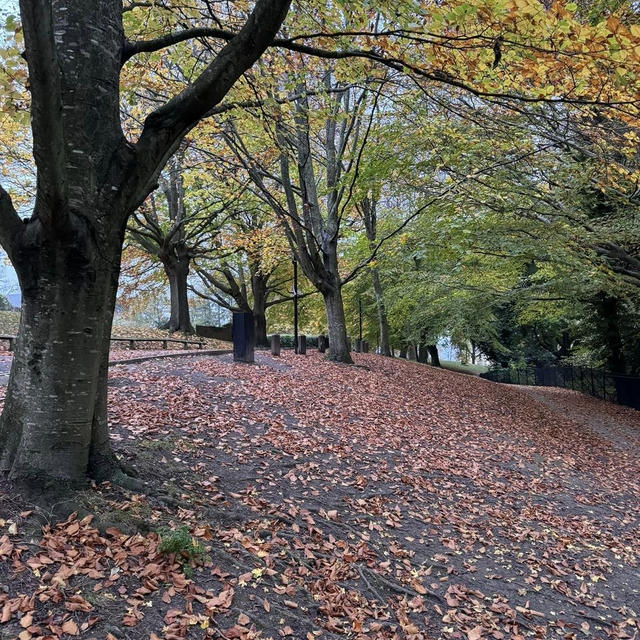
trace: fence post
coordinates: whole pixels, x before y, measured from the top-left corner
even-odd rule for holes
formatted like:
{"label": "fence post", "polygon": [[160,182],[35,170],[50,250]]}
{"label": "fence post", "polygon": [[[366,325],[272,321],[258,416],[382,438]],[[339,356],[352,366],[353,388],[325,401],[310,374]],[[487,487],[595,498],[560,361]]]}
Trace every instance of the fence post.
{"label": "fence post", "polygon": [[254,363],[255,334],[253,316],[251,312],[233,312],[232,332],[233,342],[233,358],[234,362]]}
{"label": "fence post", "polygon": [[280,338],[280,334],[273,334],[271,337],[271,355],[276,356],[280,356],[281,345]]}

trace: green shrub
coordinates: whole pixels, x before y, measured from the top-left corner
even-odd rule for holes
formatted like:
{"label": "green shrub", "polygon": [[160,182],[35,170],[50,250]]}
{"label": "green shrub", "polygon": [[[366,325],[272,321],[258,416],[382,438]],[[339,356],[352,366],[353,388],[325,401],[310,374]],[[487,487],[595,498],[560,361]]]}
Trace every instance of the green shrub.
{"label": "green shrub", "polygon": [[181,564],[183,571],[188,578],[194,574],[191,565],[202,563],[207,559],[206,549],[196,540],[191,535],[186,525],[174,530],[167,528],[163,528],[157,531],[160,537],[159,553],[174,554],[177,561]]}

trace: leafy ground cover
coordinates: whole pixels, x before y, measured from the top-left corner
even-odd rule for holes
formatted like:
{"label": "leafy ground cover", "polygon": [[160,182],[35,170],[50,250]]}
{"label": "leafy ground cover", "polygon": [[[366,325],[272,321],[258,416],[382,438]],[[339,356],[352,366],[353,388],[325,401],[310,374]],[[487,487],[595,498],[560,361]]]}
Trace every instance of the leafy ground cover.
{"label": "leafy ground cover", "polygon": [[[147,640],[188,638],[397,639],[635,638],[639,634],[640,414],[565,390],[517,388],[412,363],[355,353],[356,366],[331,364],[315,353],[300,358],[286,352],[279,360],[260,354],[257,366],[232,364],[230,356],[162,360],[113,367],[110,372],[111,424],[118,452],[139,474],[140,486],[127,490],[107,483],[81,491],[54,512],[18,500],[5,483],[0,489],[0,637],[24,640],[65,637]],[[73,508],[78,511],[60,522],[55,514]]]}

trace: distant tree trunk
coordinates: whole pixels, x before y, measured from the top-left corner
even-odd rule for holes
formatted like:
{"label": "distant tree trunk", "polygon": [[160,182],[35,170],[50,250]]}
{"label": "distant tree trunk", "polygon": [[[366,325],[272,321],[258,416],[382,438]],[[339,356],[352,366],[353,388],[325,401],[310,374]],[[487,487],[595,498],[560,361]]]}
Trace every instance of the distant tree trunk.
{"label": "distant tree trunk", "polygon": [[379,273],[377,267],[373,267],[369,270],[371,271],[372,282],[376,303],[377,314],[378,318],[380,350],[381,354],[385,356],[393,356],[389,344],[389,328],[386,310]]}
{"label": "distant tree trunk", "polygon": [[[393,355],[389,345],[389,328],[381,281],[380,282],[379,269],[375,266],[371,266],[370,270],[376,305],[379,328],[379,333],[380,351],[382,355],[389,356]],[[377,200],[373,197],[366,196],[361,202],[360,205],[370,250],[373,254],[376,248],[377,224]]]}
{"label": "distant tree trunk", "polygon": [[600,322],[600,327],[602,338],[606,351],[606,365],[609,370],[615,373],[626,373],[626,359],[624,354],[623,343],[620,331],[620,303],[618,299],[613,296],[605,294],[601,294],[597,299],[595,303]]}
{"label": "distant tree trunk", "polygon": [[194,334],[194,329],[191,323],[188,299],[188,288],[189,260],[188,256],[181,258],[176,258],[172,256],[164,259],[163,264],[170,286],[170,307],[171,311],[168,329],[173,332],[179,331],[185,334]]}
{"label": "distant tree trunk", "polygon": [[401,346],[401,347],[399,351],[399,358],[407,359],[407,346],[405,345]]}
{"label": "distant tree trunk", "polygon": [[323,291],[326,313],[329,338],[329,346],[328,357],[330,360],[347,363],[353,363],[352,359],[350,355],[350,349],[347,340],[346,324],[345,319],[343,302],[341,292],[340,286]]}
{"label": "distant tree trunk", "polygon": [[418,349],[417,357],[417,361],[421,363],[428,363],[429,350],[426,344],[420,342]]}
{"label": "distant tree trunk", "polygon": [[471,347],[470,354],[472,366],[476,364],[476,344],[474,340],[471,340]]}
{"label": "distant tree trunk", "polygon": [[437,345],[433,344],[427,346],[428,351],[431,358],[431,364],[437,367],[441,367]]}
{"label": "distant tree trunk", "polygon": [[267,287],[269,276],[263,276],[260,272],[253,270],[251,278],[251,283],[253,302],[253,307],[252,311],[254,319],[255,337],[257,346],[268,347],[269,345],[267,334],[266,312],[268,291]]}

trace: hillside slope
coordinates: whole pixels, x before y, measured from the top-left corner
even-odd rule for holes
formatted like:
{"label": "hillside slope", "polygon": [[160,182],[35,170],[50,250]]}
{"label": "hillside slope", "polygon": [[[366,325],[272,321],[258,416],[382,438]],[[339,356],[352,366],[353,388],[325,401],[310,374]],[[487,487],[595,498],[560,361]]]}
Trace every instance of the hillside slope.
{"label": "hillside slope", "polygon": [[[611,426],[607,432],[566,418],[524,390],[402,361],[355,353],[357,366],[331,364],[315,353],[300,358],[288,353],[278,360],[259,355],[258,366],[232,364],[230,356],[165,361],[114,367],[111,376],[111,422],[117,449],[148,483],[145,493],[134,494],[105,484],[73,499],[98,517],[48,527],[39,549],[20,536],[34,521],[5,486],[0,517],[17,524],[0,542],[6,559],[0,603],[9,619],[0,629],[10,637],[25,627],[24,617],[42,630],[77,628],[84,637],[143,638],[334,638],[417,640],[444,638],[630,638],[639,632],[640,413],[597,402],[588,408]],[[182,535],[179,556],[159,552]],[[584,402],[576,393],[562,404]],[[203,553],[193,551],[196,540]]]}

